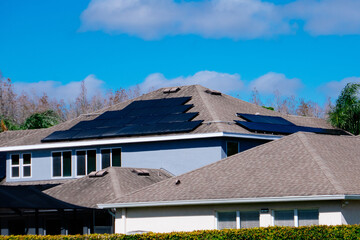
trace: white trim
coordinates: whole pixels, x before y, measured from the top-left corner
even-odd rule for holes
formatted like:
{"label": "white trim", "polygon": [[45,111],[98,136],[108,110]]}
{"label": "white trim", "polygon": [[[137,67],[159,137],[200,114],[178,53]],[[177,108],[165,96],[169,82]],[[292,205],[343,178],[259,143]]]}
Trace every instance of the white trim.
{"label": "white trim", "polygon": [[244,138],[250,139],[273,140],[279,139],[283,136],[277,136],[252,134],[248,134],[225,132],[217,132],[215,133],[186,134],[177,135],[163,136],[141,137],[124,138],[112,139],[94,140],[80,141],[60,142],[52,143],[46,143],[31,145],[14,146],[4,147],[0,147],[0,152],[4,152],[22,150],[24,151],[29,150],[49,149],[56,148],[81,147],[86,147],[103,145],[120,144],[130,143],[151,142],[165,141],[182,140],[192,139],[209,138],[223,137]]}
{"label": "white trim", "polygon": [[294,226],[297,227],[299,226],[298,211],[298,209],[294,209]]}
{"label": "white trim", "polygon": [[228,199],[214,199],[192,200],[165,201],[153,202],[139,202],[121,203],[117,203],[97,204],[99,208],[123,208],[144,207],[167,206],[195,205],[216,204],[222,204],[245,203],[254,203],[277,202],[284,202],[307,201],[313,201],[336,200],[346,200],[344,199],[353,200],[360,200],[360,195],[316,195],[312,196],[293,196],[275,197],[253,198]]}
{"label": "white trim", "polygon": [[239,229],[241,228],[241,221],[240,214],[241,214],[239,210],[237,211],[236,212],[236,228]]}

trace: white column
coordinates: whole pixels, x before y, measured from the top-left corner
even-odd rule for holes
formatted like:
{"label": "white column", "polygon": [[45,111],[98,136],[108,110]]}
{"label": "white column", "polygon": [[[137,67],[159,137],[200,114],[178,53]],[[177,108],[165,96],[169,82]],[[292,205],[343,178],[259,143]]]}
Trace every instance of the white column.
{"label": "white column", "polygon": [[239,229],[241,228],[240,211],[236,211],[236,228]]}
{"label": "white column", "polygon": [[298,210],[296,209],[294,209],[294,224],[295,222],[294,226],[297,227],[299,226],[298,215]]}

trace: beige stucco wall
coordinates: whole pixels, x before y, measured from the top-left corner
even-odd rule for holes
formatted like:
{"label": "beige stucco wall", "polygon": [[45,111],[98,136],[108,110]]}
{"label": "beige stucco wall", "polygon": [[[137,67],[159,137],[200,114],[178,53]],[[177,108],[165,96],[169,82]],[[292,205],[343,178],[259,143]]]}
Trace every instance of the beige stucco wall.
{"label": "beige stucco wall", "polygon": [[269,208],[269,213],[260,213],[260,227],[272,226],[274,222],[272,214],[273,210],[312,209],[319,209],[319,224],[324,225],[352,224],[360,222],[360,204],[354,201],[344,206],[344,201],[318,201],[316,202],[300,202],[278,203],[235,204],[221,205],[204,205],[190,206],[166,207],[129,208],[125,210],[121,209],[117,209],[115,224],[115,229],[116,233],[125,233],[141,231],[163,232],[182,231],[204,230],[217,228],[216,211],[258,211],[263,208]]}

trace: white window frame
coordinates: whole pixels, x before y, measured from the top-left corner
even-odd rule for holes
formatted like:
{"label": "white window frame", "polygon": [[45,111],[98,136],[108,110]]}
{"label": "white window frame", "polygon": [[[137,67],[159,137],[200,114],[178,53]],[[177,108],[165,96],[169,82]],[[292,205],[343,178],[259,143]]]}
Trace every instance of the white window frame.
{"label": "white window frame", "polygon": [[110,167],[114,166],[112,164],[112,155],[113,155],[112,153],[113,149],[120,149],[120,167],[122,167],[122,147],[114,147],[112,148],[101,148],[100,151],[100,169],[103,169],[102,162],[103,164],[102,157],[102,151],[105,150],[110,150]]}
{"label": "white window frame", "polygon": [[[73,172],[73,154],[72,150],[64,150],[60,151],[51,151],[51,177],[52,179],[67,178],[72,178],[74,173]],[[71,154],[71,175],[69,176],[64,177],[63,174],[63,153],[65,152],[70,152]],[[59,153],[61,154],[60,159],[60,168],[61,176],[53,176],[53,154],[55,153]]]}
{"label": "white window frame", "polygon": [[[21,177],[21,154],[11,154],[10,157],[10,178],[13,179],[20,179]],[[12,156],[14,155],[18,155],[19,159],[19,161],[18,165],[13,165],[12,162]],[[12,171],[13,166],[14,167],[18,167],[19,169],[19,176],[14,177]]]}
{"label": "white window frame", "polygon": [[236,141],[234,141],[228,140],[230,141],[226,141],[226,147],[225,145],[226,151],[226,157],[230,157],[228,155],[228,144],[229,142],[236,143],[237,143],[238,147],[238,153],[240,153],[240,142]]}
{"label": "white window frame", "polygon": [[259,212],[259,227],[260,225],[260,210],[256,210],[257,209],[253,210],[221,210],[222,211],[215,210],[215,229],[219,230],[218,225],[218,213],[221,212],[236,212],[236,229],[241,229],[241,212]]}
{"label": "white window frame", "polygon": [[[293,208],[294,214],[294,227],[299,227],[299,221],[298,212],[299,210],[298,208],[295,208],[294,210]],[[280,210],[272,210],[272,226],[275,226],[275,211],[286,211],[293,210],[291,209],[280,209],[282,210],[278,209]],[[303,209],[300,209],[300,210],[307,210],[307,209],[312,210],[317,210],[318,212],[318,209],[314,208],[307,208]]]}
{"label": "white window frame", "polygon": [[[75,156],[76,154],[76,160],[75,175],[78,177],[82,177],[88,175],[88,162],[87,164],[88,160],[88,151],[95,151],[95,171],[99,170],[97,168],[97,163],[98,159],[97,155],[98,153],[96,149],[83,149],[79,150],[76,150]],[[77,153],[82,151],[85,151],[85,175],[78,175],[77,168],[78,170],[78,157]]]}
{"label": "white window frame", "polygon": [[[20,175],[24,178],[31,178],[32,176],[32,154],[30,153],[22,153],[21,155],[21,159],[22,167],[21,165],[22,172],[21,170],[22,175]],[[29,166],[30,168],[30,176],[24,176],[24,167],[26,167]],[[28,154],[30,155],[30,164],[25,164],[24,161],[24,155],[25,155]]]}

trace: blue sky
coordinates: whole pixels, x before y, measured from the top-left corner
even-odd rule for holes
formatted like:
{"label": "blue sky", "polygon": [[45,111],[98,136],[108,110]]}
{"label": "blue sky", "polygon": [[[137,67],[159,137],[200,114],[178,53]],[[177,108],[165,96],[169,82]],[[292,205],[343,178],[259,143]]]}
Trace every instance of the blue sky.
{"label": "blue sky", "polygon": [[51,96],[69,98],[77,93],[80,80],[85,80],[90,94],[108,89],[126,88],[139,84],[144,89],[186,84],[201,84],[248,100],[252,88],[256,87],[262,96],[269,95],[278,89],[283,95],[294,95],[323,103],[328,95],[335,98],[343,86],[348,82],[360,81],[360,0],[296,0],[290,1],[230,0],[178,1],[166,0],[61,0],[0,0],[0,70],[3,76],[11,78],[19,92],[31,89],[38,93],[47,92]]}

